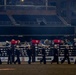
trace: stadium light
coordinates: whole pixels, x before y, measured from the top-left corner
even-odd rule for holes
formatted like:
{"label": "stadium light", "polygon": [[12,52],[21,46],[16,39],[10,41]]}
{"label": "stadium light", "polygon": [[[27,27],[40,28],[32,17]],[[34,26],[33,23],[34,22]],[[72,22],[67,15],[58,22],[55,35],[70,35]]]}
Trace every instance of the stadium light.
{"label": "stadium light", "polygon": [[21,2],[24,2],[24,0],[21,0]]}

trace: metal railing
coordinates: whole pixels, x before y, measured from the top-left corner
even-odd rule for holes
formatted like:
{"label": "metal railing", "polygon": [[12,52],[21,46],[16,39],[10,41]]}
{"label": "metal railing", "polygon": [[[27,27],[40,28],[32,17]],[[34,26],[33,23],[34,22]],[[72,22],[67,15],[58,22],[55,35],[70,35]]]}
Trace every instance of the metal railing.
{"label": "metal railing", "polygon": [[56,10],[56,6],[51,6],[39,5],[5,5],[7,6],[3,5],[0,5],[0,9],[9,10],[47,10],[45,9],[50,10]]}

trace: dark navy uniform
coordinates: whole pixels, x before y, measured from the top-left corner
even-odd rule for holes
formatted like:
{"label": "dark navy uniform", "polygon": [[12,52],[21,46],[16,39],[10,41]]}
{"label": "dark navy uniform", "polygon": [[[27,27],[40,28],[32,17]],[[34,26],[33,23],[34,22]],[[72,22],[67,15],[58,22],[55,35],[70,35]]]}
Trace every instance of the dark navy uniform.
{"label": "dark navy uniform", "polygon": [[27,54],[29,58],[28,63],[29,64],[31,64],[31,60],[32,54],[32,49],[28,47],[27,50]]}
{"label": "dark navy uniform", "polygon": [[12,53],[11,48],[7,48],[7,50],[8,60],[7,64],[12,64]]}
{"label": "dark navy uniform", "polygon": [[[73,45],[73,50],[75,50],[76,51],[76,43],[74,43],[74,45]],[[76,58],[74,64],[76,64]],[[73,51],[72,51],[73,52]],[[73,53],[72,53],[73,54]]]}
{"label": "dark navy uniform", "polygon": [[18,45],[16,48],[16,54],[17,58],[15,62],[14,63],[15,65],[18,61],[18,64],[21,64],[20,59],[20,50]]}
{"label": "dark navy uniform", "polygon": [[51,65],[53,62],[57,62],[57,64],[59,64],[58,57],[58,49],[57,48],[53,48],[54,57],[52,61],[51,60]]}
{"label": "dark navy uniform", "polygon": [[8,41],[6,41],[6,47],[8,59],[7,64],[12,64],[12,53],[10,45]]}
{"label": "dark navy uniform", "polygon": [[44,48],[42,48],[42,60],[41,58],[40,63],[44,62],[42,63],[46,64],[46,53]]}
{"label": "dark navy uniform", "polygon": [[33,44],[31,45],[32,51],[32,62],[35,62],[35,45]]}
{"label": "dark navy uniform", "polygon": [[14,59],[15,53],[14,55],[15,45],[11,45],[12,57],[12,61],[14,64]]}
{"label": "dark navy uniform", "polygon": [[[0,64],[2,64],[1,57],[0,59]],[[0,53],[1,55],[1,50]]]}
{"label": "dark navy uniform", "polygon": [[66,46],[65,50],[64,51],[64,57],[62,61],[61,60],[61,64],[62,62],[63,64],[66,59],[68,60],[68,64],[70,64],[69,53],[69,46]]}

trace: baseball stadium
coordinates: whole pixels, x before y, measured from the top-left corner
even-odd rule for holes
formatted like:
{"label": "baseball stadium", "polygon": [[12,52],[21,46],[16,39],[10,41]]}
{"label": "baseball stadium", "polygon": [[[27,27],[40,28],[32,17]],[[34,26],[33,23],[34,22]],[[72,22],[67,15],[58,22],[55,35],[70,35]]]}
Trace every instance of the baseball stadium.
{"label": "baseball stadium", "polygon": [[0,75],[76,75],[76,35],[76,0],[0,0]]}

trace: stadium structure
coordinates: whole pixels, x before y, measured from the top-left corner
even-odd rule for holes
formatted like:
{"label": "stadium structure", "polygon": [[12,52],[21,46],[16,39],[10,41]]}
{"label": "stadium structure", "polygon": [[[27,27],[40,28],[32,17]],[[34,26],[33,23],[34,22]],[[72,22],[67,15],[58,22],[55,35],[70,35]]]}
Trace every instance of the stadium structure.
{"label": "stadium structure", "polygon": [[49,38],[47,37],[52,38],[49,36],[58,36],[71,35],[71,36],[75,34],[76,32],[75,26],[76,24],[76,11],[75,13],[76,5],[75,6],[76,1],[74,0],[1,0],[0,3],[0,38],[2,38],[1,41],[5,35],[5,37],[6,39],[14,37],[17,38],[18,38],[20,34],[21,37],[27,38],[25,39],[36,38],[38,39]]}
{"label": "stadium structure", "polygon": [[76,26],[75,28],[76,24],[76,0],[0,0],[0,41],[2,41],[11,40],[12,38],[16,39],[20,39],[22,41],[33,39],[47,39],[45,38],[52,39],[58,37],[58,38],[63,37],[73,37],[71,38],[75,37],[76,31]]}

